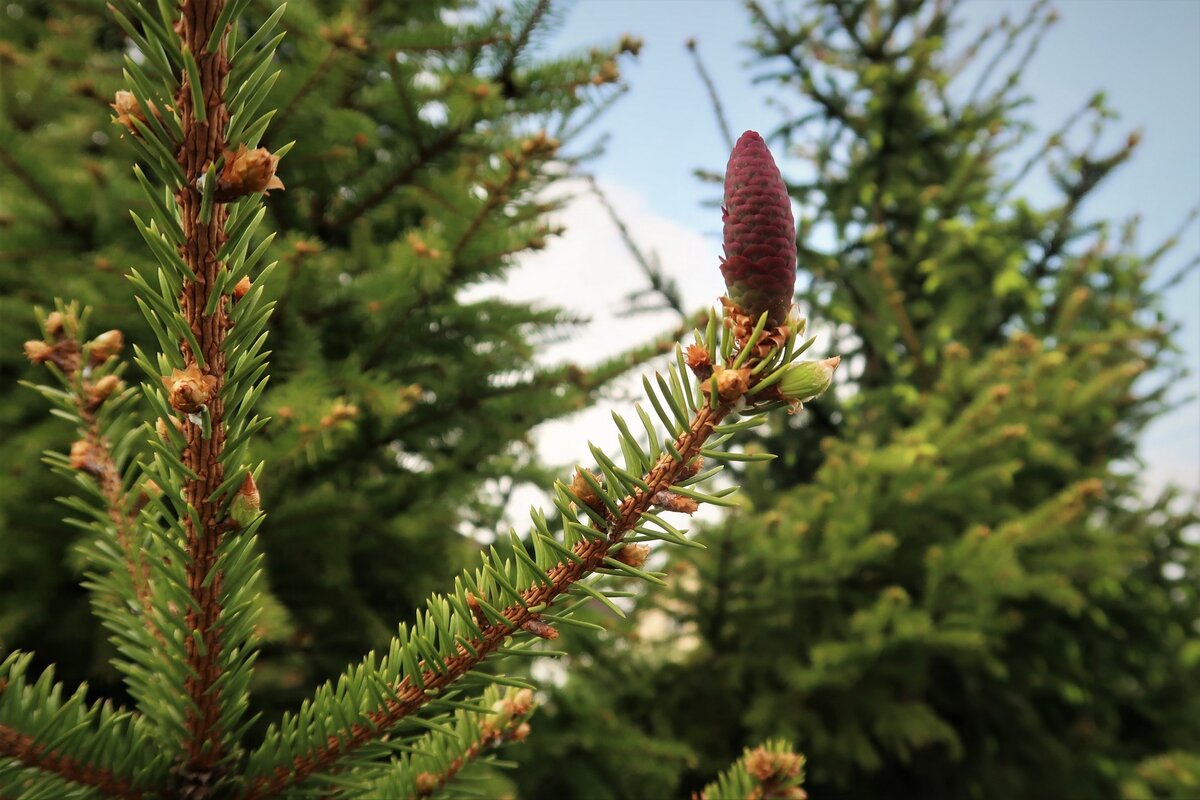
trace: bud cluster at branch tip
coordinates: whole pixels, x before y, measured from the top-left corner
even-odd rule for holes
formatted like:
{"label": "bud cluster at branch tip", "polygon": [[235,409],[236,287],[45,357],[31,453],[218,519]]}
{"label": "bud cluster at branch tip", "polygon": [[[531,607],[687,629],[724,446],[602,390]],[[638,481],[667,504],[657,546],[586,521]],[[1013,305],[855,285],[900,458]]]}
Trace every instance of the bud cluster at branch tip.
{"label": "bud cluster at branch tip", "polygon": [[80,365],[80,345],[74,335],[79,322],[72,315],[68,316],[58,311],[48,314],[43,326],[46,339],[26,341],[23,346],[26,357],[35,365],[52,364],[68,376],[73,375]]}
{"label": "bud cluster at branch tip", "polygon": [[93,366],[99,366],[122,350],[124,342],[122,332],[114,329],[100,334],[93,339],[86,345],[88,354],[89,363]]}
{"label": "bud cluster at branch tip", "polygon": [[793,215],[785,183],[763,139],[755,131],[747,131],[740,137],[731,154],[725,174],[723,215],[724,251],[721,267],[730,299],[749,317],[756,319],[764,312],[768,313],[767,326],[781,325],[787,321],[793,298],[797,256]]}

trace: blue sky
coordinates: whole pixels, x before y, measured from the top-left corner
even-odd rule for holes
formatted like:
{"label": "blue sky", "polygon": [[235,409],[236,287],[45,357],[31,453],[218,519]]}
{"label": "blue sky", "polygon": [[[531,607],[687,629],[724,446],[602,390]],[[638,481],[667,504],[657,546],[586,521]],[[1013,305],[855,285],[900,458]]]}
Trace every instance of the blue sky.
{"label": "blue sky", "polygon": [[[694,36],[719,89],[734,130],[771,129],[777,118],[750,80],[749,51],[741,44],[751,36],[746,13],[735,0],[576,0],[548,44],[555,51],[611,41],[628,31],[646,39],[640,59],[624,70],[632,91],[603,119],[600,127],[612,135],[605,155],[591,166],[608,192],[616,194],[638,238],[674,271],[688,270],[689,261],[707,245],[718,252],[719,217],[700,201],[714,197],[712,187],[701,186],[690,174],[696,166],[720,170],[728,153],[682,42]],[[1040,130],[1049,131],[1097,90],[1105,90],[1111,106],[1122,114],[1113,139],[1136,127],[1145,130],[1144,142],[1133,162],[1115,175],[1084,211],[1091,216],[1122,219],[1139,212],[1144,218],[1141,241],[1146,250],[1174,231],[1188,212],[1200,204],[1200,5],[1195,0],[1062,0],[1055,4],[1061,15],[1026,74],[1025,87],[1035,100],[1027,115]],[[1154,425],[1142,440],[1149,484],[1156,487],[1169,480],[1200,490],[1200,401],[1194,399]],[[1200,394],[1200,280],[1195,274],[1167,297],[1167,312],[1185,325],[1179,339],[1193,373],[1177,397]],[[1004,0],[967,0],[959,14],[967,34],[1000,14],[1021,15],[1029,4]],[[595,229],[578,237],[593,254],[604,235],[594,206],[569,215],[565,222]],[[1200,227],[1190,227],[1174,257],[1164,260],[1161,279],[1200,250]],[[594,314],[606,300],[598,294],[580,307]],[[1033,183],[1028,190],[1035,203],[1044,189]],[[563,250],[545,254],[561,264]]]}

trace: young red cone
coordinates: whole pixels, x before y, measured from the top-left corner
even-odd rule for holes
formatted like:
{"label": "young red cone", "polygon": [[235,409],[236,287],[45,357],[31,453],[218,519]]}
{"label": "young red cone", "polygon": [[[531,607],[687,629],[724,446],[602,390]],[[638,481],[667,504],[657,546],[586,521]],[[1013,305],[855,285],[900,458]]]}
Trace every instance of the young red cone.
{"label": "young red cone", "polygon": [[793,300],[797,254],[794,223],[790,200],[781,175],[764,141],[757,132],[747,131],[740,137],[731,154],[725,174],[723,215],[724,229],[724,255],[721,266],[730,299],[753,319],[768,312],[768,325],[779,325],[785,322]]}

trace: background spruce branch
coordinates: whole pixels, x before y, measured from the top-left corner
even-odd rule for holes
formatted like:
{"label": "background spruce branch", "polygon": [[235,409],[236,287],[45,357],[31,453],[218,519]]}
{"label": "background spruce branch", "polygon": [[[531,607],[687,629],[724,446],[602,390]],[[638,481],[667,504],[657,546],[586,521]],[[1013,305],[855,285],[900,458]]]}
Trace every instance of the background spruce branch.
{"label": "background spruce branch", "polygon": [[[1195,260],[1176,248],[1179,232],[1142,244],[1135,221],[1098,216],[1105,193],[1141,149],[1139,132],[1123,130],[1103,94],[1065,107],[1043,132],[1034,129],[1028,60],[1053,13],[1041,4],[973,40],[969,30],[979,19],[948,2],[753,4],[752,79],[768,89],[780,117],[768,140],[800,159],[783,170],[799,212],[799,301],[815,318],[837,322],[829,344],[847,360],[838,392],[828,392],[800,418],[772,420],[746,436],[779,458],[738,475],[754,507],[698,531],[710,551],[672,550],[663,568],[677,578],[667,590],[638,598],[624,620],[597,615],[626,646],[618,653],[592,646],[545,699],[537,736],[515,755],[519,796],[667,796],[700,791],[749,743],[784,736],[809,758],[805,787],[816,796],[1186,796],[1196,781],[1200,726],[1196,725],[1197,505],[1189,493],[1153,488],[1164,472],[1137,460],[1145,426],[1165,410],[1163,386],[1181,387],[1166,299],[1154,289]],[[974,81],[992,59],[991,75],[968,103]],[[570,773],[548,766],[570,760]]]}
{"label": "background spruce branch", "polygon": [[720,800],[724,798],[746,798],[750,800],[805,800],[808,796],[802,787],[804,779],[804,757],[794,752],[790,744],[783,741],[769,741],[757,747],[746,748],[741,758],[718,776],[716,780],[694,796],[696,800]]}

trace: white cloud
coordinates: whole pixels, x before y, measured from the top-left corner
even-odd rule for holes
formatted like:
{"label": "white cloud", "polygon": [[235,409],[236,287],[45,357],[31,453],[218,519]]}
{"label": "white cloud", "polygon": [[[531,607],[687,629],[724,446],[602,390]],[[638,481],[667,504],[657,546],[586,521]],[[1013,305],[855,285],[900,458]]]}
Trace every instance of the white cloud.
{"label": "white cloud", "polygon": [[[627,295],[650,285],[600,203],[581,180],[566,184],[573,197],[555,220],[566,228],[565,235],[550,240],[547,249],[526,255],[504,280],[474,287],[462,297],[464,301],[497,294],[507,299],[557,307],[589,320],[563,340],[543,347],[538,360],[545,364],[575,362],[584,367],[651,340],[679,323],[678,315],[669,311],[643,313],[630,317],[618,316],[628,305]],[[633,238],[644,251],[657,253],[664,271],[678,281],[687,308],[697,310],[715,302],[724,289],[718,266],[720,243],[650,211],[642,195],[633,189],[603,182],[602,189],[619,211]],[[538,431],[539,454],[550,463],[566,463],[584,459],[588,437],[603,447],[616,442],[608,403],[563,420],[545,424]],[[618,399],[627,394],[632,381],[640,384],[640,372],[611,390]]]}

